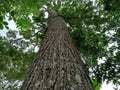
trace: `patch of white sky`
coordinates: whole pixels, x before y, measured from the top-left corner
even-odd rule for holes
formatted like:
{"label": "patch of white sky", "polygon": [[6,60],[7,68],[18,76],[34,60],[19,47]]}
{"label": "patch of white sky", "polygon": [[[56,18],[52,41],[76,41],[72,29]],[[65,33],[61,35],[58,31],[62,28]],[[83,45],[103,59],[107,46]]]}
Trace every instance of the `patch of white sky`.
{"label": "patch of white sky", "polygon": [[[16,26],[14,21],[12,20],[9,21],[6,19],[8,23],[9,28],[12,30],[18,30]],[[0,30],[0,35],[2,36],[6,36],[6,34],[8,31],[4,26],[3,30]]]}
{"label": "patch of white sky", "polygon": [[[19,30],[16,25],[14,21],[15,20],[8,20],[7,16],[6,15],[6,20],[8,23],[9,30],[4,27],[3,30],[0,30],[0,36],[6,37],[8,31],[10,30],[19,31]],[[24,51],[25,52],[27,52],[29,49],[34,48],[34,51],[37,52],[39,48],[37,47],[39,46],[34,47],[33,45],[29,45]],[[21,38],[22,39],[23,38],[23,40],[27,41],[25,38],[24,40],[23,36],[18,33],[16,33],[16,39],[20,39]],[[18,47],[19,47],[19,46],[18,45]]]}
{"label": "patch of white sky", "polygon": [[[100,90],[105,90],[109,89],[110,90],[114,90],[113,86],[114,87],[114,85],[112,83],[112,82],[108,84],[105,82],[107,81],[103,82],[103,83]],[[15,22],[12,20],[9,21],[6,17],[6,19],[8,23],[8,27],[9,25],[10,30],[18,30],[18,28],[16,26]],[[0,35],[2,36],[6,36],[6,33],[9,31],[5,28],[2,30],[0,30]],[[111,36],[112,36],[116,33],[114,32],[116,31],[112,30],[108,32],[106,32],[106,35]],[[104,56],[102,59],[99,59],[99,63],[98,64],[104,63],[106,59],[105,58]],[[117,43],[113,42],[115,43],[110,43],[107,48],[109,49],[111,47],[115,44],[117,45]],[[48,16],[48,14],[46,11],[45,13],[45,18],[49,17]],[[33,51],[37,52],[38,51],[38,47],[33,48],[36,49]],[[17,35],[17,38],[20,38],[23,37],[18,34]],[[97,1],[99,0],[90,0],[93,1],[93,5],[94,4],[96,4],[94,2]],[[31,46],[27,48],[26,49],[25,51],[29,50],[32,46]],[[30,18],[32,17],[30,16],[29,16]],[[120,90],[120,86],[119,89]],[[37,31],[37,30],[36,29],[36,31]]]}

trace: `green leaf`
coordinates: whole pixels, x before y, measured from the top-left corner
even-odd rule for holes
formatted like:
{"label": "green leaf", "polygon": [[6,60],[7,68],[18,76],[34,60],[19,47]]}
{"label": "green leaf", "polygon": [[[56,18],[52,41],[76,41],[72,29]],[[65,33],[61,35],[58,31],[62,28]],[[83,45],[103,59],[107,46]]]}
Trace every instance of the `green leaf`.
{"label": "green leaf", "polygon": [[4,21],[3,22],[4,25],[8,25],[8,22]]}
{"label": "green leaf", "polygon": [[0,16],[0,22],[4,21],[3,20],[3,16]]}
{"label": "green leaf", "polygon": [[94,79],[93,78],[92,82],[95,89],[96,90],[100,90],[102,84],[96,81],[98,80]]}
{"label": "green leaf", "polygon": [[31,27],[31,23],[29,19],[25,18],[20,18],[17,22],[18,25],[22,27],[21,28],[29,29]]}
{"label": "green leaf", "polygon": [[9,29],[8,25],[5,25],[5,28],[8,29]]}
{"label": "green leaf", "polygon": [[3,29],[3,26],[0,22],[0,29]]}

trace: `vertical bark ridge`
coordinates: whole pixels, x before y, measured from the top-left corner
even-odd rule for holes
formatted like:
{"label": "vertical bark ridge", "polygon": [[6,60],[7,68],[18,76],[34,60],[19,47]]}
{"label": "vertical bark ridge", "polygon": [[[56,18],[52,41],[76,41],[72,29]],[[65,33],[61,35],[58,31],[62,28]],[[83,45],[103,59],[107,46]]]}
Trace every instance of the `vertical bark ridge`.
{"label": "vertical bark ridge", "polygon": [[29,72],[28,76],[24,82],[21,88],[21,90],[93,90],[88,74],[84,65],[84,64],[80,58],[78,52],[77,54],[77,50],[72,43],[72,40],[67,30],[66,24],[62,18],[54,15],[56,17],[53,17],[49,18],[48,23],[48,30],[43,41],[38,53],[38,54],[31,67]]}

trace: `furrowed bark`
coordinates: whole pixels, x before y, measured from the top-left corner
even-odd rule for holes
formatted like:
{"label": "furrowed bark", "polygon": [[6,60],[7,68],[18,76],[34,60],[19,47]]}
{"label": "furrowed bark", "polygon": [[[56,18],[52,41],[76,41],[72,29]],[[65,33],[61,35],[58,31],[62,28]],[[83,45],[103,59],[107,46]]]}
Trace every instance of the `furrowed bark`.
{"label": "furrowed bark", "polygon": [[72,40],[67,30],[67,28],[65,22],[61,17],[57,16],[57,13],[51,9],[48,9],[49,14],[48,23],[48,30],[46,33],[45,37],[39,50],[38,54],[31,67],[27,78],[25,80],[21,88],[21,90],[93,90],[93,88],[90,80],[86,69],[84,65],[84,64],[80,58],[76,48],[74,46],[72,42]]}

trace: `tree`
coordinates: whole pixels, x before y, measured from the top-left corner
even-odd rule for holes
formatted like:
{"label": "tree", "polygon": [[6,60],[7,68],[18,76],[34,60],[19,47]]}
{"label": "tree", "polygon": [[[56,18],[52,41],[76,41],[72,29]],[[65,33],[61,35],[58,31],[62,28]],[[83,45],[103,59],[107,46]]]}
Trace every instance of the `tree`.
{"label": "tree", "polygon": [[48,9],[49,14],[48,23],[48,29],[46,33],[45,39],[44,39],[37,56],[33,63],[26,80],[25,81],[22,86],[21,90],[69,90],[93,90],[86,68],[79,56],[76,49],[72,43],[72,40],[69,35],[67,29],[65,22],[61,17],[57,16],[57,14],[54,10],[50,9]]}
{"label": "tree", "polygon": [[[0,0],[0,29],[3,29],[5,27],[10,29],[8,26],[6,19],[10,20],[14,20],[19,30],[18,31],[12,30],[8,30],[7,35],[7,36],[3,38],[2,36],[0,39],[0,73],[1,71],[0,80],[0,89],[15,90],[19,88],[25,77],[28,70],[28,68],[31,64],[36,52],[33,50],[40,45],[42,41],[48,27],[47,23],[47,18],[45,17],[45,13],[46,13],[41,7],[46,5],[47,6],[52,7],[58,14],[60,16],[65,20],[67,25],[68,31],[73,40],[74,45],[77,47],[78,52],[83,60],[84,60],[86,66],[89,70],[89,74],[91,78],[93,83],[97,90],[100,89],[101,84],[102,82],[107,81],[108,83],[112,81],[116,86],[119,86],[120,82],[119,78],[120,70],[119,52],[120,47],[119,32],[120,27],[119,22],[120,18],[119,7],[119,1],[115,0],[111,0],[110,2],[106,4],[106,0],[96,0],[94,3],[88,0],[56,0],[52,1],[44,0],[18,0],[20,1],[14,0]],[[18,34],[23,38],[18,38]],[[102,60],[102,64],[98,62]],[[108,8],[110,5],[110,9]],[[113,32],[115,33],[110,33]],[[111,45],[112,42],[112,47]]]}

